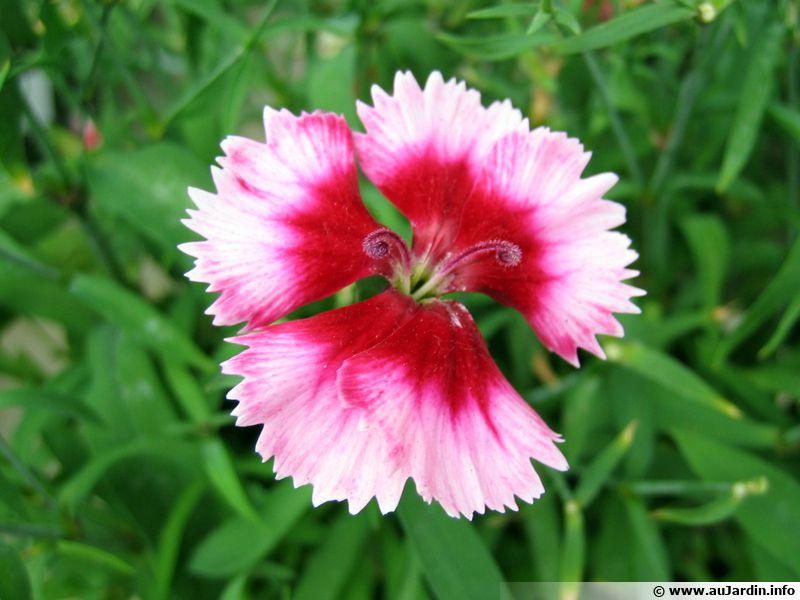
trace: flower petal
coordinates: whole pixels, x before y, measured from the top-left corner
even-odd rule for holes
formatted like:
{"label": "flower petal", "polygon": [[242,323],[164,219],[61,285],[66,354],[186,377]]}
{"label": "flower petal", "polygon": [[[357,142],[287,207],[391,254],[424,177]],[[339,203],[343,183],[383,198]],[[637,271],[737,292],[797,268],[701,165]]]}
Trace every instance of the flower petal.
{"label": "flower petal", "polygon": [[207,240],[183,244],[180,249],[196,258],[195,268],[187,274],[191,280],[210,284],[208,290],[222,293],[207,312],[215,316],[214,324],[227,325],[248,321],[251,328],[267,324],[306,303],[320,299],[373,272],[377,266],[362,251],[362,242],[366,235],[380,227],[371,217],[360,200],[351,133],[342,117],[327,113],[304,114],[297,118],[287,111],[266,110],[267,143],[263,144],[244,138],[230,137],[222,144],[226,155],[218,160],[222,169],[212,168],[217,194],[190,188],[190,194],[199,209],[189,211],[191,218],[183,222]]}
{"label": "flower petal", "polygon": [[487,158],[481,178],[465,208],[459,235],[453,244],[454,253],[486,240],[507,240],[521,249],[522,259],[518,265],[506,269],[487,259],[460,268],[448,289],[483,292],[523,313],[545,346],[576,366],[578,362],[577,348],[582,347],[602,358],[603,351],[595,338],[596,334],[622,336],[622,328],[611,313],[632,313],[640,311],[629,299],[644,292],[621,282],[638,274],[626,267],[637,258],[626,235],[608,230],[625,222],[625,208],[619,204],[602,199],[603,194],[617,181],[616,175],[608,173],[584,179],[580,176],[590,157],[577,141],[540,127],[529,134],[511,133],[496,144]]}
{"label": "flower petal", "polygon": [[337,384],[344,401],[364,411],[366,425],[377,429],[387,440],[391,461],[401,473],[414,479],[418,491],[426,501],[437,500],[449,515],[483,513],[485,508],[503,511],[505,506],[516,510],[515,495],[530,503],[543,493],[543,487],[531,463],[532,458],[558,469],[567,469],[566,461],[553,442],[560,440],[510,385],[489,356],[485,343],[466,308],[454,301],[435,301],[419,306],[412,319],[381,342],[344,362],[338,373]]}
{"label": "flower petal", "polygon": [[482,168],[482,162],[495,141],[512,130],[528,131],[528,123],[508,101],[494,103],[487,108],[482,106],[479,93],[452,79],[444,83],[441,73],[433,71],[422,90],[411,73],[397,73],[394,83],[394,95],[390,96],[377,86],[372,87],[374,107],[358,102],[358,113],[366,128],[367,134],[355,134],[357,152],[362,169],[383,193],[412,223],[414,234],[414,250],[418,256],[432,255],[435,261],[443,254],[456,234],[463,204],[467,199]]}
{"label": "flower petal", "polygon": [[240,401],[234,412],[239,426],[264,425],[256,447],[265,461],[274,456],[274,469],[278,478],[292,476],[295,486],[311,483],[314,487],[313,500],[315,505],[330,500],[349,500],[350,512],[359,512],[374,495],[383,511],[394,509],[399,499],[406,479],[390,462],[383,437],[363,428],[361,411],[339,401],[335,384],[336,373],[343,361],[379,342],[409,318],[414,308],[411,298],[390,290],[364,302],[324,313],[311,318],[279,324],[232,340],[249,348],[222,365],[225,373],[243,376],[244,380],[229,392],[228,397]]}

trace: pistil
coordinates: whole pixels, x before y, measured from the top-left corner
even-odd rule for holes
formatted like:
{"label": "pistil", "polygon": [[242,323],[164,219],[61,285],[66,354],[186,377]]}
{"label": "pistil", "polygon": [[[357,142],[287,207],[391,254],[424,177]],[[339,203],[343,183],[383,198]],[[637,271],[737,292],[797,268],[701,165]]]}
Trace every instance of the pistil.
{"label": "pistil", "polygon": [[406,294],[410,293],[411,259],[408,247],[403,239],[391,229],[382,228],[372,232],[365,237],[362,243],[363,250],[367,256],[378,261],[386,260],[391,265],[389,271],[384,274],[389,277],[392,284],[401,291]]}

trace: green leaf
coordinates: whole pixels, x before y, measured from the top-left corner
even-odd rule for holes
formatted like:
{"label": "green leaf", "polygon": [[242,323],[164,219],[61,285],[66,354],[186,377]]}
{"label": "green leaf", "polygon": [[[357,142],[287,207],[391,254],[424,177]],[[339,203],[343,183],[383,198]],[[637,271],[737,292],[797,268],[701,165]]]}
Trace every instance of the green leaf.
{"label": "green leaf", "polygon": [[439,506],[426,505],[416,494],[406,493],[398,507],[398,516],[409,540],[419,557],[423,572],[434,593],[439,600],[449,600],[455,598],[462,600],[483,600],[488,597],[510,598],[510,594],[504,582],[504,578],[489,551],[468,521],[447,516]]}
{"label": "green leaf", "polygon": [[310,64],[307,84],[309,104],[320,110],[325,110],[344,115],[349,123],[354,126],[359,122],[355,110],[356,98],[354,84],[356,61],[356,47],[351,43],[340,50],[334,56],[327,58],[318,58]]}
{"label": "green leaf", "polygon": [[370,532],[370,522],[367,514],[363,512],[355,516],[344,514],[332,525],[325,540],[310,557],[302,572],[302,576],[298,582],[293,595],[293,600],[335,600],[342,597],[342,590],[361,558]]}
{"label": "green leaf", "polygon": [[636,343],[618,343],[607,344],[606,349],[609,359],[625,367],[634,371],[674,392],[679,398],[702,405],[732,417],[737,418],[741,416],[741,411],[715,390],[693,371],[670,356],[652,348]]}
{"label": "green leaf", "polygon": [[68,293],[61,284],[21,266],[6,256],[0,262],[0,305],[7,307],[21,314],[45,317],[61,323],[71,331],[80,333],[90,329],[97,316],[81,301]]}
{"label": "green leaf", "polygon": [[586,538],[584,527],[583,513],[580,506],[575,501],[567,501],[564,506],[564,519],[565,527],[559,578],[560,584],[560,597],[566,599],[577,598],[579,594],[580,584],[585,578],[584,574]]}
{"label": "green leaf", "polygon": [[200,483],[196,483],[186,489],[181,495],[170,513],[162,530],[157,550],[155,564],[155,600],[167,600],[170,596],[170,586],[173,576],[180,546],[188,520],[202,496],[204,489]]}
{"label": "green leaf", "polygon": [[186,217],[186,209],[192,205],[186,189],[190,186],[200,187],[209,186],[209,167],[184,148],[171,143],[161,142],[128,152],[107,151],[99,154],[89,163],[88,180],[91,202],[98,208],[118,217],[147,239],[158,245],[169,260],[174,261],[179,255],[177,244],[193,239],[194,235],[181,223],[181,219]]}
{"label": "green leaf", "polygon": [[800,288],[800,236],[795,241],[780,269],[776,275],[755,301],[745,312],[736,329],[721,341],[715,356],[715,362],[720,363],[742,342],[746,339],[765,321],[796,298],[797,292]]}
{"label": "green leaf", "polygon": [[74,416],[97,423],[101,422],[98,414],[80,399],[69,395],[39,388],[24,387],[20,388],[0,390],[0,409],[18,405],[26,410],[42,410],[69,416]]}
{"label": "green leaf", "polygon": [[761,128],[761,121],[772,92],[774,77],[774,70],[781,53],[780,48],[784,33],[783,25],[779,23],[771,23],[758,37],[753,46],[743,78],[739,100],[727,140],[716,187],[718,193],[723,193],[737,177],[749,158]]}
{"label": "green leaf", "polygon": [[[610,380],[612,394],[636,398],[644,407],[637,417],[644,420],[648,419],[641,413],[650,413],[655,425],[660,431],[670,431],[677,428],[700,432],[720,440],[748,447],[773,449],[778,446],[781,437],[779,428],[775,425],[758,422],[742,417],[739,413],[729,414],[707,405],[694,402],[684,402],[676,401],[676,393],[674,387],[664,386],[661,382],[634,371],[615,369]],[[637,475],[642,476],[641,470]]]}
{"label": "green leaf", "polygon": [[172,0],[176,5],[184,11],[201,19],[210,26],[225,32],[244,44],[248,39],[250,34],[249,28],[231,16],[226,12],[217,8],[216,3],[210,2],[199,2],[195,0]]}
{"label": "green leaf", "polygon": [[518,55],[527,50],[549,45],[558,38],[550,32],[539,31],[530,35],[522,34],[501,34],[476,37],[464,36],[457,36],[446,33],[439,33],[435,38],[463,55],[479,58],[486,61],[495,61],[504,60]]}
{"label": "green leaf", "polygon": [[6,261],[10,261],[38,276],[56,282],[59,278],[59,273],[56,269],[44,264],[28,252],[26,248],[18,243],[8,234],[0,229],[0,258]]}
{"label": "green leaf", "polygon": [[27,505],[24,501],[25,497],[20,489],[6,477],[2,470],[0,470],[0,503],[2,503],[15,512],[17,516],[26,517],[28,513]]}
{"label": "green leaf", "polygon": [[620,434],[616,436],[608,446],[602,450],[582,472],[573,498],[579,507],[586,507],[594,500],[603,485],[608,479],[631,446],[636,429],[636,422],[632,421]]}
{"label": "green leaf", "polygon": [[59,540],[57,543],[59,554],[65,559],[69,559],[84,563],[83,566],[93,569],[99,567],[127,577],[131,577],[135,575],[137,571],[133,565],[119,557],[119,555],[85,543],[67,540]]}
{"label": "green leaf", "polygon": [[81,274],[75,277],[70,284],[70,292],[92,307],[109,321],[122,329],[145,346],[169,359],[177,359],[209,371],[216,371],[217,367],[196,345],[155,308],[136,295],[111,281],[97,276]]}
{"label": "green leaf", "polygon": [[697,269],[697,279],[701,288],[703,305],[708,308],[716,306],[720,303],[721,293],[729,263],[730,253],[730,242],[726,228],[721,219],[715,215],[707,214],[693,214],[682,221],[681,226],[689,244]]}
{"label": "green leaf", "polygon": [[511,4],[496,6],[471,12],[467,14],[467,19],[494,19],[521,16],[532,16],[537,12],[538,8],[536,4]]}
{"label": "green leaf", "polygon": [[31,585],[28,573],[16,550],[0,541],[0,599],[5,600],[32,600],[32,595]]}
{"label": "green leaf", "polygon": [[715,524],[732,517],[744,499],[751,494],[765,493],[767,487],[766,480],[762,479],[752,482],[741,482],[733,485],[729,490],[703,505],[691,507],[665,507],[657,509],[652,513],[654,518],[664,521],[676,523],[683,525],[694,526]]}
{"label": "green leaf", "polygon": [[631,496],[624,496],[623,503],[632,534],[632,538],[629,546],[633,565],[633,579],[640,581],[671,581],[671,572],[668,552],[657,524],[649,515],[645,505],[641,499]]}
{"label": "green leaf", "polygon": [[698,434],[676,431],[673,436],[691,468],[702,478],[708,481],[730,481],[755,480],[766,478],[768,487],[765,493],[751,496],[746,503],[742,503],[734,517],[750,537],[771,553],[773,557],[794,570],[795,574],[800,576],[800,566],[796,559],[800,554],[800,538],[796,534],[800,529],[800,485],[794,478],[774,464],[742,450],[718,443]]}
{"label": "green leaf", "polygon": [[543,28],[552,18],[551,14],[543,11],[539,11],[534,17],[531,21],[526,31],[526,35],[531,35],[537,32]]}
{"label": "green leaf", "polygon": [[532,557],[534,579],[541,581],[558,581],[560,569],[560,559],[561,537],[558,499],[554,493],[546,491],[544,495],[531,505],[519,507],[524,519],[523,523],[524,529]]}
{"label": "green leaf", "polygon": [[800,295],[791,300],[789,305],[784,312],[772,334],[768,340],[758,352],[758,358],[764,360],[774,353],[783,343],[789,335],[800,317]]}
{"label": "green leaf", "polygon": [[262,518],[256,521],[239,517],[231,518],[202,539],[195,549],[190,560],[189,569],[196,574],[215,579],[224,579],[243,572],[253,567],[275,547],[292,528],[296,522],[310,506],[310,488],[294,489],[289,482],[283,482],[268,493],[259,512]]}
{"label": "green leaf", "polygon": [[184,365],[174,360],[165,358],[163,362],[163,371],[168,384],[182,409],[192,422],[198,424],[205,424],[211,416],[212,412],[206,396],[196,378]]}
{"label": "green leaf", "polygon": [[796,143],[800,143],[800,111],[791,108],[781,104],[773,103],[768,108],[768,113],[773,119],[779,125],[788,133],[793,137]]}
{"label": "green leaf", "polygon": [[170,455],[170,448],[166,440],[138,440],[116,448],[112,448],[93,458],[79,471],[64,483],[61,487],[58,494],[60,501],[71,514],[76,514],[79,505],[92,491],[109,469],[126,459],[141,456],[151,456],[162,457]]}
{"label": "green leaf", "polygon": [[552,50],[564,54],[569,54],[613,45],[644,33],[658,29],[682,21],[695,17],[695,11],[668,3],[663,4],[650,4],[628,11],[613,19],[585,31],[575,36],[556,43],[551,46]]}
{"label": "green leaf", "polygon": [[212,484],[221,497],[244,518],[252,520],[258,520],[258,516],[245,491],[229,454],[227,450],[220,440],[215,438],[203,441],[202,448],[203,462],[204,468]]}

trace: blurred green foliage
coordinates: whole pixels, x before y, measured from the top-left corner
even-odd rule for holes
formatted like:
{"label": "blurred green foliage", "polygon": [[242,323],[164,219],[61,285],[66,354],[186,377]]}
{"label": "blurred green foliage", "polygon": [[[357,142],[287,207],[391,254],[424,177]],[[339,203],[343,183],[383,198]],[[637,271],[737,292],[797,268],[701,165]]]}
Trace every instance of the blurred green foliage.
{"label": "blurred green foliage", "polygon": [[[12,600],[62,598],[256,598],[481,599],[496,581],[662,580],[800,580],[800,302],[799,7],[795,0],[550,0],[495,5],[477,0],[286,0],[269,3],[227,0],[0,0],[0,598]],[[467,299],[499,364],[514,385],[566,439],[563,449],[573,468],[564,475],[540,468],[548,494],[516,513],[456,521],[420,501],[409,486],[397,514],[381,518],[374,504],[355,518],[340,504],[311,509],[309,489],[277,481],[252,452],[257,431],[235,429],[224,394],[233,381],[219,374],[218,363],[236,351],[202,313],[211,298],[182,277],[190,262],[175,246],[191,236],[178,222],[189,204],[186,186],[210,187],[209,167],[224,136],[237,133],[260,139],[263,104],[299,110],[325,109],[343,113],[357,129],[354,101],[368,98],[372,82],[388,88],[397,69],[410,69],[422,80],[433,69],[464,79],[490,100],[508,97],[536,123],[568,131],[594,152],[590,171],[616,171],[622,179],[611,195],[629,208],[628,232],[640,254],[643,315],[625,319],[626,339],[603,341],[609,357],[575,370],[545,352],[519,316],[480,297]],[[366,181],[363,196],[386,224],[407,232],[409,228]],[[373,289],[367,281],[299,312],[305,315],[346,302]]]}

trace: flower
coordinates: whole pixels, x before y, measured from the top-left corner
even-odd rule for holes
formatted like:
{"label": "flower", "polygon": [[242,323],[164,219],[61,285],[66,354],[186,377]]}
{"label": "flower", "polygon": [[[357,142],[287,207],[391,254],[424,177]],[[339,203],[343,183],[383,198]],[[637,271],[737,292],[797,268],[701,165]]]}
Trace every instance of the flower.
{"label": "flower", "polygon": [[[246,324],[246,333],[231,340],[248,348],[223,364],[223,372],[244,377],[227,397],[235,400],[238,426],[263,425],[256,449],[265,460],[273,457],[277,478],[292,476],[296,485],[313,484],[313,503],[346,499],[353,514],[375,497],[382,512],[394,510],[409,477],[425,501],[436,500],[453,516],[516,508],[516,496],[530,503],[544,492],[531,459],[563,471],[568,465],[555,444],[561,440],[507,382],[491,358],[471,315],[461,303],[442,297],[452,291],[480,291],[524,314],[544,345],[577,367],[579,346],[603,357],[595,334],[623,335],[613,312],[639,312],[629,299],[640,291],[620,282],[637,274],[627,267],[636,257],[626,236],[609,230],[624,222],[624,207],[601,198],[617,179],[612,173],[580,178],[590,156],[576,140],[540,127],[530,132],[527,120],[505,100],[483,108],[479,93],[434,71],[422,90],[410,72],[396,74],[393,96],[373,86],[374,106],[357,104],[367,133],[351,133],[343,117],[320,112],[296,116],[285,110],[265,109],[266,144],[238,137],[227,137],[213,174],[217,194],[190,189],[196,207],[184,223],[206,239],[181,245],[197,262],[188,277],[221,294],[208,310],[217,325]],[[389,289],[368,300],[301,320],[271,324],[300,306],[325,297],[361,278],[378,274],[389,280]],[[413,247],[374,220],[360,199],[355,155],[366,175],[412,223]]]}

